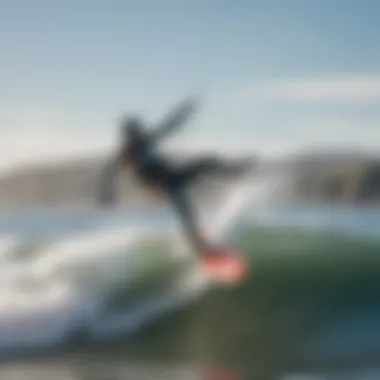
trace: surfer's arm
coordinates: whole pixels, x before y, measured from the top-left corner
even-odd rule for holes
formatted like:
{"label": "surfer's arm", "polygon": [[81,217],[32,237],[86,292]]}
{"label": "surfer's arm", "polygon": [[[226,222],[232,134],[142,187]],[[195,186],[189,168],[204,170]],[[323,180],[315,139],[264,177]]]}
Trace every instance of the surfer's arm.
{"label": "surfer's arm", "polygon": [[184,126],[185,123],[196,110],[198,103],[196,99],[190,98],[182,102],[173,109],[156,128],[151,134],[152,140],[156,141],[164,137],[166,137],[173,132]]}

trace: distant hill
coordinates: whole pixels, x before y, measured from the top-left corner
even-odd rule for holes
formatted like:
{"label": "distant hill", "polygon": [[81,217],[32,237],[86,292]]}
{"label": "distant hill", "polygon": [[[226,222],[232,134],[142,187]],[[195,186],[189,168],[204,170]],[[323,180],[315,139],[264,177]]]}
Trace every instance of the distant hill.
{"label": "distant hill", "polygon": [[291,168],[292,176],[292,198],[297,202],[338,203],[341,204],[380,204],[380,156],[358,151],[342,151],[316,150],[314,151],[308,151],[290,156],[286,161],[286,166]]}
{"label": "distant hill", "polygon": [[332,160],[322,163],[299,163],[296,167],[293,186],[293,197],[298,201],[351,204],[380,204],[380,159],[358,159],[336,160]]}
{"label": "distant hill", "polygon": [[[278,163],[278,167],[289,175],[291,200],[298,202],[311,202],[357,204],[367,203],[372,204],[380,204],[380,159],[357,154],[330,154],[314,152],[310,154],[303,154],[291,157]],[[12,172],[0,178],[0,207],[35,207],[80,206],[89,207],[96,206],[99,178],[99,174],[107,161],[107,157],[90,157],[86,159],[75,160],[65,163],[35,166]],[[123,174],[118,181],[118,190],[121,204],[144,204],[149,203],[158,204],[157,199],[135,182],[132,177]],[[195,190],[197,196],[206,202],[216,199],[220,189],[224,186],[225,182],[210,181],[199,184]]]}
{"label": "distant hill", "polygon": [[[17,170],[0,177],[0,207],[42,207],[76,206],[87,207],[96,206],[99,187],[99,176],[107,161],[107,157],[91,157],[84,159],[74,160],[66,163],[37,165]],[[120,204],[142,204],[151,203],[156,204],[160,203],[157,197],[139,184],[130,175],[120,174],[117,180],[117,190]],[[208,181],[200,184],[194,190],[204,201],[211,200],[216,197],[217,189],[224,185],[220,182]]]}
{"label": "distant hill", "polygon": [[21,206],[55,205],[76,204],[88,204],[92,203],[95,195],[97,183],[98,173],[103,164],[104,160],[91,158],[87,159],[76,160],[68,163],[38,165],[16,170],[7,174],[0,178],[0,206],[16,205]]}

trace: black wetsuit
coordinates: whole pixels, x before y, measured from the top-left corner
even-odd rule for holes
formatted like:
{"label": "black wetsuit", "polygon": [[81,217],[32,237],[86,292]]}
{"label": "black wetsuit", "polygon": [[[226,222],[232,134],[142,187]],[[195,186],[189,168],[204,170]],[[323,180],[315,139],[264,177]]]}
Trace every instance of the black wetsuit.
{"label": "black wetsuit", "polygon": [[122,154],[122,159],[127,163],[132,164],[135,173],[141,182],[159,189],[163,191],[167,196],[169,201],[178,213],[187,234],[195,250],[199,253],[206,251],[210,248],[197,229],[197,224],[192,206],[186,192],[190,184],[204,176],[212,175],[233,176],[241,174],[251,168],[252,161],[236,162],[227,162],[216,157],[201,157],[181,165],[174,165],[174,163],[155,153],[157,140],[147,136],[138,141],[127,143],[123,149]]}
{"label": "black wetsuit", "polygon": [[202,253],[210,248],[197,229],[197,224],[194,217],[193,208],[190,204],[186,192],[188,187],[192,182],[210,174],[217,174],[230,176],[243,173],[252,168],[252,160],[241,162],[227,162],[214,157],[202,157],[182,165],[174,165],[173,161],[166,159],[155,152],[158,143],[165,137],[184,123],[194,110],[194,102],[184,102],[178,107],[162,122],[160,127],[148,134],[143,134],[137,139],[125,143],[116,159],[106,170],[102,179],[102,201],[109,202],[114,197],[112,182],[113,177],[123,164],[131,165],[135,174],[140,181],[154,188],[158,188],[166,194],[169,201],[178,213],[189,239],[197,253]]}

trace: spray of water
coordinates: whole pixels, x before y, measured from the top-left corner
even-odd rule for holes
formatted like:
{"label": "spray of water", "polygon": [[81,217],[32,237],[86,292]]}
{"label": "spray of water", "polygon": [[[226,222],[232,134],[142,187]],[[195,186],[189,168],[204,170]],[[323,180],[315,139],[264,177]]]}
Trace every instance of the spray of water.
{"label": "spray of water", "polygon": [[[149,230],[143,226],[125,227],[118,225],[112,227],[102,219],[106,217],[100,213],[100,225],[108,226],[85,234],[81,233],[55,241],[43,248],[33,247],[39,251],[19,257],[15,253],[25,242],[20,235],[0,238],[0,285],[0,350],[6,351],[12,348],[44,347],[63,343],[75,331],[82,329],[95,338],[108,338],[123,333],[134,332],[161,315],[190,302],[207,290],[208,284],[193,265],[174,288],[167,294],[154,297],[130,309],[110,313],[106,302],[108,294],[120,284],[133,279],[134,266],[140,258],[134,252],[135,243],[149,235]],[[221,238],[237,217],[245,206],[253,187],[249,180],[238,184],[229,190],[224,197],[222,211],[214,213],[208,221],[209,232],[217,239]]]}

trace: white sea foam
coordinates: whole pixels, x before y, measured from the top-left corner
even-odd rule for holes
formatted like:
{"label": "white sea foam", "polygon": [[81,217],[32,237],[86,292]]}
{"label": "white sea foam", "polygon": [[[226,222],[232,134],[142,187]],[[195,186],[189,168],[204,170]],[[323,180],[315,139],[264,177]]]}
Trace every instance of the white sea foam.
{"label": "white sea foam", "polygon": [[[158,233],[143,225],[124,227],[120,218],[112,224],[105,219],[113,216],[92,212],[92,218],[99,218],[99,228],[92,227],[86,232],[79,232],[53,238],[49,237],[49,244],[45,246],[33,245],[22,234],[0,235],[0,312],[0,351],[5,352],[11,348],[40,348],[62,344],[76,331],[81,330],[96,338],[109,338],[121,333],[129,333],[134,332],[156,318],[193,300],[207,290],[208,284],[207,279],[194,267],[190,265],[187,272],[177,282],[173,289],[165,293],[145,299],[135,306],[114,312],[109,310],[106,300],[109,294],[119,286],[134,281],[135,268],[141,258],[136,253],[137,246]],[[245,184],[233,189],[233,193],[225,195],[229,201],[209,218],[210,233],[218,239],[232,225],[248,198],[249,186]],[[30,244],[30,252],[19,256],[16,251],[25,244]],[[172,245],[172,253],[179,252],[175,245]],[[166,234],[174,231],[167,229]],[[55,223],[54,217],[49,222]]]}

